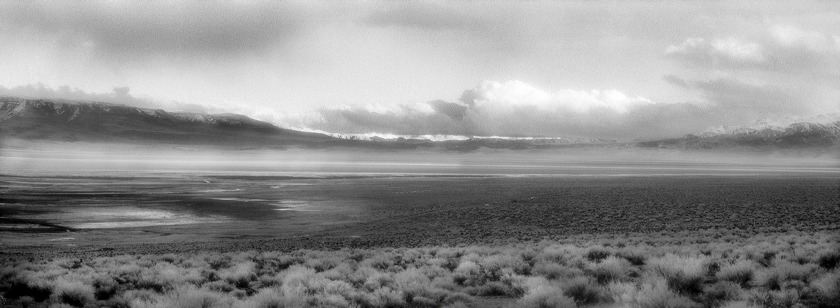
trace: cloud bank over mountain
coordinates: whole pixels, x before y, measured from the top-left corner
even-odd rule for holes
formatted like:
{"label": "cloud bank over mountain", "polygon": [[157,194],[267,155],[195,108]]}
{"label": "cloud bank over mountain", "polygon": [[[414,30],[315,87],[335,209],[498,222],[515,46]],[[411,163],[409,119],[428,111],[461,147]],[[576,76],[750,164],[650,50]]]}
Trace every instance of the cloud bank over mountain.
{"label": "cloud bank over mountain", "polygon": [[708,3],[627,1],[457,2],[265,2],[231,3],[196,1],[146,3],[92,1],[84,2],[0,2],[0,71],[15,73],[0,74],[0,94],[113,102],[148,108],[213,113],[238,113],[286,127],[348,134],[583,137],[645,140],[696,133],[711,127],[744,125],[760,119],[799,117],[840,111],[840,21],[837,2],[820,1],[759,3],[734,1]]}
{"label": "cloud bank over mountain", "polygon": [[214,106],[190,103],[184,103],[173,101],[167,102],[148,98],[136,97],[131,94],[129,87],[114,87],[112,91],[107,93],[102,93],[88,92],[65,85],[54,89],[43,84],[29,85],[7,88],[0,85],[0,96],[4,96],[37,99],[53,99],[79,101],[101,102],[126,105],[136,107],[154,109],[164,109],[172,111],[178,111],[202,113],[212,113],[229,112],[224,108]]}
{"label": "cloud bank over mountain", "polygon": [[[556,91],[546,91],[520,81],[487,81],[480,83],[476,88],[465,90],[458,101],[438,100],[415,104],[348,106],[318,110],[318,116],[299,125],[332,132],[355,133],[382,132],[405,135],[427,135],[507,136],[574,137],[602,137],[631,139],[672,134],[679,121],[694,117],[702,113],[701,108],[688,104],[669,104],[657,103],[643,97],[629,96],[616,90],[596,90],[584,91],[568,89]],[[704,123],[683,123],[681,131],[693,131],[704,128]]]}

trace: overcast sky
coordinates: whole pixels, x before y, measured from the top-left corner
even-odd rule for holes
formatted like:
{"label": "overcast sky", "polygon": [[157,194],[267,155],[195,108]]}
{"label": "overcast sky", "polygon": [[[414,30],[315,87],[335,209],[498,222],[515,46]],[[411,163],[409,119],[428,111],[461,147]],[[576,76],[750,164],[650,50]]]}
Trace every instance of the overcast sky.
{"label": "overcast sky", "polygon": [[436,134],[601,137],[639,139],[681,135],[720,125],[740,125],[764,118],[803,116],[840,111],[840,5],[837,1],[753,2],[723,1],[632,2],[592,1],[433,2],[369,1],[360,3],[271,1],[265,2],[182,1],[178,2],[82,1],[32,2],[0,1],[0,93],[99,99],[192,111],[237,112],[285,126],[348,133]]}

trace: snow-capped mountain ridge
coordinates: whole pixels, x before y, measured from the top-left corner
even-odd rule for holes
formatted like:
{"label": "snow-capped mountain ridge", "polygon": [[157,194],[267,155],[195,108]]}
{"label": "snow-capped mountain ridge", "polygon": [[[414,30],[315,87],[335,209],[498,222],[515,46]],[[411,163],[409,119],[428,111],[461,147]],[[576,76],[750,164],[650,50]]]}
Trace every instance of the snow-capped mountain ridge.
{"label": "snow-capped mountain ridge", "polygon": [[809,124],[831,126],[840,121],[840,113],[830,113],[804,117],[789,117],[778,119],[762,119],[745,126],[719,126],[710,128],[697,135],[701,137],[710,137],[722,135],[753,134],[763,132],[769,133],[774,132],[779,133],[783,132],[793,125],[804,124]]}
{"label": "snow-capped mountain ridge", "polygon": [[766,150],[773,149],[818,148],[835,148],[840,146],[840,114],[835,113],[805,118],[791,118],[774,121],[765,120],[757,121],[748,126],[720,127],[712,128],[696,135],[690,135],[680,138],[646,142],[639,142],[640,147],[649,147],[691,149],[749,148]]}

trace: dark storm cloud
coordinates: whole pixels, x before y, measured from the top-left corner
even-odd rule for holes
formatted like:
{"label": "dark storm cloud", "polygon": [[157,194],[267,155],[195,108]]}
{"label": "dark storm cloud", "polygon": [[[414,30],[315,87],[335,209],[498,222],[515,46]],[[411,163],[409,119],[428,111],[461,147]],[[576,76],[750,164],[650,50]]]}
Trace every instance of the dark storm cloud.
{"label": "dark storm cloud", "polygon": [[437,100],[428,103],[438,113],[443,114],[453,119],[462,120],[466,115],[468,110],[468,106],[456,103],[447,102],[442,100]]}
{"label": "dark storm cloud", "polygon": [[259,52],[269,47],[287,42],[301,30],[304,23],[303,10],[285,2],[279,3],[272,2],[243,4],[209,1],[175,2],[27,2],[5,1],[0,3],[0,26],[17,31],[29,31],[54,39],[65,48],[87,48],[101,56],[118,56],[125,59],[158,55],[183,57],[236,55]]}

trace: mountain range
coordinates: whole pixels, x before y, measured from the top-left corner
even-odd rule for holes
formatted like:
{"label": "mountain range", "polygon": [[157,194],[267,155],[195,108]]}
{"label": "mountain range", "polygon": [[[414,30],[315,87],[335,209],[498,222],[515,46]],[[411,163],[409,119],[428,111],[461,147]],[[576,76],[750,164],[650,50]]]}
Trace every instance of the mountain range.
{"label": "mountain range", "polygon": [[363,139],[286,129],[241,115],[233,114],[208,114],[165,111],[98,102],[0,97],[0,138],[35,140],[172,144],[196,144],[245,148],[284,148],[289,146],[319,148],[338,146],[389,149],[436,148],[453,151],[473,151],[481,148],[502,149],[554,148],[571,147],[631,147],[679,149],[684,150],[739,149],[762,150],[807,148],[834,149],[840,145],[840,116],[835,114],[816,118],[806,122],[791,120],[779,122],[760,121],[744,127],[718,127],[679,138],[639,142],[624,142],[606,139],[473,137],[454,140],[435,141],[421,138],[387,138],[376,137]]}
{"label": "mountain range", "polygon": [[672,148],[683,149],[718,149],[722,148],[735,149],[771,150],[776,149],[830,149],[840,147],[840,120],[835,114],[812,118],[813,121],[795,121],[785,120],[773,122],[765,120],[759,121],[747,126],[721,127],[710,128],[698,134],[692,134],[677,138],[637,143],[642,147]]}
{"label": "mountain range", "polygon": [[211,115],[195,113],[168,112],[163,110],[148,109],[105,103],[55,100],[9,98],[0,98],[0,135],[20,139],[70,141],[191,144],[212,144],[238,146],[255,145],[287,146],[303,144],[313,146],[334,142],[334,138],[321,134],[302,132],[280,128],[271,124],[235,114],[221,114]]}

